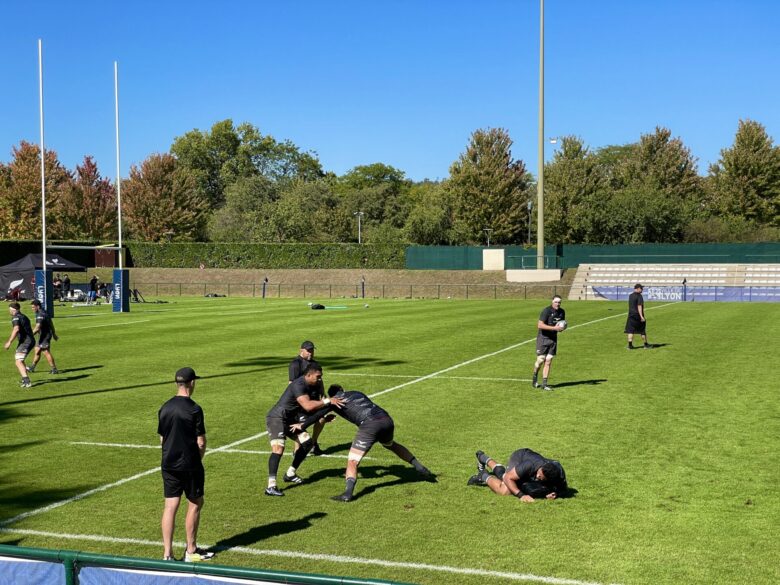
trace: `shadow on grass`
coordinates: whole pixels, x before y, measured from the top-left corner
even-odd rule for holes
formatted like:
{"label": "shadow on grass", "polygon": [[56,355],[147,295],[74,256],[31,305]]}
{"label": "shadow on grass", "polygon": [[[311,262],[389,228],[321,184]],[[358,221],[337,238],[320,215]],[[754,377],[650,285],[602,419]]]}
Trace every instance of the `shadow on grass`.
{"label": "shadow on grass", "polygon": [[559,383],[554,385],[554,389],[576,386],[584,385],[588,385],[595,386],[604,383],[608,381],[607,379],[592,379],[590,380],[586,380],[567,382]]}
{"label": "shadow on grass", "polygon": [[50,442],[47,440],[37,440],[33,441],[30,441],[13,444],[6,445],[2,445],[1,449],[0,456],[4,456],[10,453],[10,452],[22,450],[27,448],[36,446],[44,444]]}
{"label": "shadow on grass", "polygon": [[[324,455],[332,455],[336,454],[340,452],[348,451],[351,446],[350,442],[344,443],[336,445],[332,445],[322,450]],[[317,457],[310,453],[307,458],[310,457]]]}
{"label": "shadow on grass", "polygon": [[[325,369],[326,375],[329,369],[347,370],[368,366],[378,366],[399,365],[407,362],[400,360],[386,360],[378,358],[370,357],[338,356],[328,356],[324,359],[315,358],[318,363]],[[295,356],[286,357],[272,356],[259,356],[235,362],[231,362],[224,364],[228,367],[265,366],[277,366],[288,365]]]}
{"label": "shadow on grass", "polygon": [[33,379],[33,388],[48,384],[57,384],[69,382],[82,379],[89,377],[89,374],[82,374],[74,376],[66,377],[55,377],[38,380]]}
{"label": "shadow on grass", "polygon": [[10,519],[22,513],[73,497],[91,488],[93,486],[77,486],[66,489],[32,489],[24,487],[24,480],[17,477],[0,477],[0,527],[5,527]]}
{"label": "shadow on grass", "polygon": [[77,368],[67,368],[59,370],[60,374],[79,372],[94,369],[103,368],[103,365],[93,365],[89,366],[85,366]]}
{"label": "shadow on grass", "polygon": [[[436,483],[436,476],[425,478],[419,475],[413,467],[405,465],[396,464],[391,466],[361,465],[358,471],[358,489],[362,480],[373,480],[387,478],[392,478],[387,481],[367,486],[356,493],[354,499],[368,495],[381,488],[410,483],[422,482],[431,483]],[[303,483],[286,486],[284,490],[286,491],[322,480],[336,477],[344,478],[345,466],[320,470],[305,478]]]}
{"label": "shadow on grass", "polygon": [[314,512],[297,520],[273,522],[265,525],[254,527],[244,532],[219,541],[213,546],[209,550],[218,551],[225,551],[235,547],[244,546],[249,546],[273,536],[277,536],[307,529],[312,526],[313,520],[317,520],[328,516],[323,512]]}
{"label": "shadow on grass", "polygon": [[[80,392],[62,393],[50,396],[44,396],[27,398],[18,400],[8,401],[0,403],[6,405],[23,404],[81,396],[147,388],[158,386],[174,385],[172,378],[162,381],[139,384],[135,384]],[[213,374],[200,376],[203,379],[220,379],[231,376],[236,376],[264,371],[274,369],[269,367],[247,370]],[[51,382],[64,382],[78,379],[88,376],[86,375],[72,377],[59,379],[54,378],[49,380]],[[32,391],[34,391],[36,385],[41,385],[47,382],[35,382]],[[30,392],[30,390],[25,390],[25,392]]]}
{"label": "shadow on grass", "polygon": [[650,347],[653,349],[666,347],[672,345],[668,343],[656,343],[654,344],[650,344]]}
{"label": "shadow on grass", "polygon": [[[18,418],[25,418],[29,417],[36,416],[31,414],[21,413],[14,409],[0,407],[0,423],[12,420]],[[2,454],[1,450],[0,454]]]}

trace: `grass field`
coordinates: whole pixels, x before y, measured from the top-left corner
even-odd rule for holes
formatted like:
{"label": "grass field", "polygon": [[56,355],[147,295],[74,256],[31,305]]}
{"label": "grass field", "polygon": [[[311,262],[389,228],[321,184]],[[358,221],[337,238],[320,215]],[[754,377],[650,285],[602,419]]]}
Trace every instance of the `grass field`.
{"label": "grass field", "polygon": [[[162,556],[159,522],[162,500],[156,418],[158,407],[174,393],[173,372],[190,364],[202,375],[193,398],[204,407],[210,452],[206,459],[206,499],[199,541],[220,548],[219,564],[388,579],[420,584],[506,582],[576,584],[772,584],[780,582],[780,357],[780,305],[648,303],[648,333],[658,349],[627,352],[623,332],[625,303],[564,302],[571,329],[562,334],[550,382],[558,387],[551,394],[532,389],[529,381],[534,355],[535,323],[545,301],[411,301],[347,302],[348,310],[311,311],[302,300],[176,298],[165,304],[134,305],[130,314],[113,315],[108,307],[57,308],[55,353],[62,375],[33,374],[34,388],[20,389],[10,350],[0,364],[0,542],[157,558]],[[342,505],[328,498],[343,491],[343,471],[354,428],[341,419],[327,426],[320,440],[330,457],[309,458],[299,470],[306,483],[286,489],[286,498],[264,497],[268,446],[263,417],[285,388],[288,364],[303,339],[314,339],[326,382],[367,392],[396,419],[396,437],[437,475],[437,483],[419,481],[412,469],[378,446],[363,463],[354,502]],[[480,448],[501,460],[520,447],[531,447],[562,462],[576,495],[569,499],[526,504],[465,485],[475,466],[474,451]],[[183,541],[183,516],[180,512],[176,540]]]}

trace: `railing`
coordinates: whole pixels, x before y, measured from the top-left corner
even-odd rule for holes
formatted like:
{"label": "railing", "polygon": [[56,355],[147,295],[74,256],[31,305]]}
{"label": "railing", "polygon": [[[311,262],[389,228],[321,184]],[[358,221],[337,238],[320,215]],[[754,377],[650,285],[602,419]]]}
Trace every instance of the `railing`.
{"label": "railing", "polygon": [[[283,572],[216,565],[211,564],[175,562],[108,555],[62,550],[56,550],[0,545],[0,583],[26,583],[32,585],[65,585],[111,583],[133,583],[132,574],[121,573],[117,570],[146,571],[144,583],[169,583],[171,574],[207,575],[229,579],[241,579],[265,584],[280,583],[295,585],[405,585],[399,582]],[[12,559],[25,559],[24,563]]]}
{"label": "railing", "polygon": [[[780,302],[780,286],[746,286],[706,285],[646,285],[643,291],[643,295],[646,301],[717,302]],[[633,287],[622,285],[592,285],[586,282],[583,287],[584,300],[626,300],[633,291]]]}
{"label": "railing", "polygon": [[568,293],[570,285],[554,284],[550,285],[516,284],[379,284],[359,283],[354,285],[348,284],[313,283],[268,283],[264,289],[263,284],[153,282],[153,283],[131,282],[131,289],[138,289],[143,296],[197,296],[216,295],[230,297],[293,298],[376,298],[380,299],[401,298],[440,299],[507,299],[548,298],[554,295]]}

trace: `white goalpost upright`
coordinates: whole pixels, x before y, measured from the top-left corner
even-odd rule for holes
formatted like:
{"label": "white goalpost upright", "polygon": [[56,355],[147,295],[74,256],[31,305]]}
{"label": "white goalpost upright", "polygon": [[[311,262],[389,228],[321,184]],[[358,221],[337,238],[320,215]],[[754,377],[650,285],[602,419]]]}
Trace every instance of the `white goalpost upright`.
{"label": "white goalpost upright", "polygon": [[122,221],[121,188],[120,145],[118,93],[118,63],[114,60],[114,83],[115,105],[115,126],[116,148],[116,181],[117,203],[118,233],[118,260],[119,268],[113,271],[113,312],[129,312],[129,301],[130,297],[129,284],[129,271],[124,268]]}
{"label": "white goalpost upright", "polygon": [[52,317],[54,313],[54,307],[53,288],[51,274],[47,269],[46,211],[45,153],[44,128],[43,85],[42,44],[42,39],[38,39],[38,63],[39,99],[40,153],[41,177],[41,209],[42,231],[42,261],[40,269],[36,268],[34,275],[35,298],[40,301],[45,311]]}

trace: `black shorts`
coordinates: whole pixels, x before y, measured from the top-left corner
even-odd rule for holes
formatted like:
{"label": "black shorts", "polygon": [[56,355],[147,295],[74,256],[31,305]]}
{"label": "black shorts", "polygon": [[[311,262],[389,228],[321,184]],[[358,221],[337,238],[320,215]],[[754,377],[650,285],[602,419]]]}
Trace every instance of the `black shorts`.
{"label": "black shorts", "polygon": [[20,358],[16,356],[22,356],[26,357],[32,349],[34,345],[34,340],[29,340],[22,344],[19,344],[15,350],[15,357],[20,360]]}
{"label": "black shorts", "polygon": [[41,349],[42,350],[49,350],[52,338],[52,337],[51,335],[41,336],[37,343],[37,347]]}
{"label": "black shorts", "polygon": [[302,421],[286,421],[282,418],[277,416],[266,416],[266,426],[270,441],[279,440],[283,440],[286,438],[296,439],[301,433],[294,433],[290,431],[289,426]]}
{"label": "black shorts", "polygon": [[179,471],[173,471],[162,469],[162,473],[164,489],[164,497],[169,498],[180,497],[183,492],[189,501],[193,501],[204,496],[205,472],[202,466],[198,469]]}
{"label": "black shorts", "polygon": [[637,334],[644,335],[646,331],[646,321],[642,321],[638,316],[629,316],[627,320],[624,333],[629,334]]}
{"label": "black shorts", "polygon": [[547,355],[551,356],[555,356],[557,352],[557,341],[543,336],[538,336],[536,344],[536,356],[543,356]]}
{"label": "black shorts", "polygon": [[352,444],[352,448],[364,452],[368,452],[374,443],[388,444],[393,442],[394,434],[394,423],[391,417],[382,417],[366,420],[361,424],[355,437]]}

